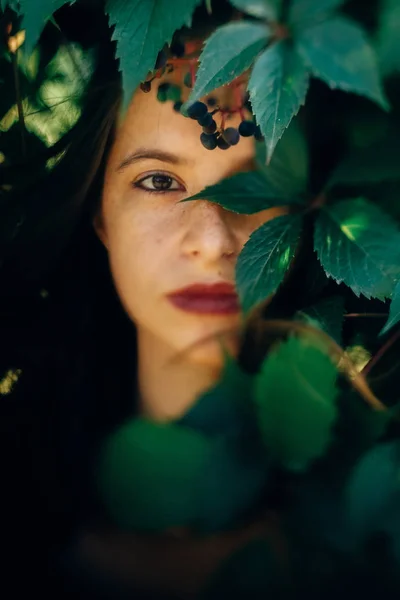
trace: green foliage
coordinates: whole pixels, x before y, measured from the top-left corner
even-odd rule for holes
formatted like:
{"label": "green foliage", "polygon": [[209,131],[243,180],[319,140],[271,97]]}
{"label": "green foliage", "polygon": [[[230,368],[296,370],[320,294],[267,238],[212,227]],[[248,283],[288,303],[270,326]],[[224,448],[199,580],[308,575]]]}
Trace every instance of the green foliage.
{"label": "green foliage", "polygon": [[19,0],[19,4],[22,15],[23,13],[22,28],[26,28],[26,36],[25,45],[26,51],[29,55],[31,53],[39,38],[42,30],[46,22],[50,19],[54,12],[69,2],[71,3],[75,0],[41,0],[37,1],[27,0]]}
{"label": "green foliage", "polygon": [[362,198],[355,198],[341,201],[323,208],[317,219],[315,231],[314,244],[318,257],[328,276],[334,278],[338,283],[343,282],[351,288],[356,295],[364,294],[367,298],[374,297],[381,299],[389,298],[400,275],[400,233],[395,223],[375,205]]}
{"label": "green foliage", "polygon": [[236,435],[243,431],[247,432],[251,431],[251,425],[249,421],[249,398],[251,394],[252,377],[241,369],[236,362],[227,354],[225,358],[224,370],[217,384],[204,393],[187,411],[179,420],[178,424],[193,428],[208,436],[214,436],[225,434]]}
{"label": "green foliage", "polygon": [[[400,318],[400,228],[389,215],[399,216],[400,147],[399,142],[400,0],[367,3],[357,0],[231,0],[231,5],[244,13],[243,19],[219,26],[206,38],[190,101],[200,98],[245,73],[249,75],[248,90],[255,119],[266,139],[255,143],[257,170],[232,176],[182,201],[207,200],[239,214],[252,214],[275,207],[287,207],[288,213],[265,223],[251,235],[236,263],[236,283],[244,314],[279,290],[272,313],[292,319],[316,327],[315,337],[288,337],[282,342],[266,335],[267,356],[246,356],[251,375],[227,357],[221,381],[200,397],[178,421],[161,425],[138,418],[123,424],[104,444],[98,475],[99,490],[111,518],[121,527],[156,532],[179,524],[204,533],[232,527],[265,496],[276,504],[275,474],[284,497],[279,509],[291,549],[298,541],[298,550],[311,574],[305,584],[299,569],[300,597],[318,588],[315,598],[325,594],[329,581],[345,587],[361,564],[364,578],[376,565],[366,552],[373,536],[383,531],[392,543],[392,556],[400,562],[398,371],[396,342]],[[71,4],[103,10],[102,3],[75,0],[0,0],[0,7],[18,8],[12,34],[25,27],[26,43],[13,57],[3,41],[0,74],[1,160],[6,167],[20,162],[23,134],[29,157],[46,151],[76,124],[81,114],[81,103],[93,72],[95,53],[72,42],[44,55],[38,42],[42,28],[58,8]],[[200,0],[106,0],[105,4],[122,76],[125,104],[155,66],[157,55],[183,25],[189,25]],[[210,594],[226,596],[228,576],[232,592],[274,594],[271,590],[269,549],[263,543],[238,553]],[[365,377],[342,377],[317,333],[320,329],[345,348],[348,357],[355,346],[363,353],[354,370],[364,369]],[[21,212],[18,203],[1,218],[2,239],[12,240],[19,225],[10,216]],[[315,557],[336,557],[315,584]],[[386,306],[371,299],[392,299],[386,325],[379,312]],[[375,410],[379,401],[388,403],[389,410]],[[207,3],[209,14],[217,8],[217,0]],[[367,402],[359,386],[370,386]],[[303,258],[312,239],[316,250]],[[0,190],[2,204],[8,190],[3,183]],[[379,591],[388,571],[378,575]],[[48,24],[49,39],[59,30]],[[286,494],[291,498],[291,508],[285,507]],[[293,297],[285,297],[285,281]],[[178,101],[180,89],[170,90]],[[389,336],[381,343],[378,333]]]}
{"label": "green foliage", "polygon": [[260,373],[256,378],[254,398],[257,408],[259,425],[266,448],[277,461],[291,469],[304,469],[309,462],[324,454],[332,439],[332,427],[337,416],[336,400],[337,392],[336,386],[337,370],[330,357],[312,341],[291,337],[268,355],[262,366]]}
{"label": "green foliage", "polygon": [[349,528],[357,541],[365,541],[370,534],[384,532],[398,537],[400,533],[400,450],[398,440],[389,443],[378,445],[369,451],[359,462],[355,467],[345,491],[345,502],[347,522]]}
{"label": "green foliage", "polygon": [[388,109],[388,103],[380,84],[375,55],[362,30],[359,26],[341,17],[320,23],[299,33],[297,41],[297,49],[310,68],[313,75],[321,79],[331,87],[353,92],[367,97],[381,105],[384,109]]}
{"label": "green foliage", "polygon": [[320,0],[316,3],[315,0],[292,0],[289,6],[288,21],[291,26],[295,28],[300,28],[307,27],[309,24],[327,17],[334,11],[339,8],[344,4],[345,0]]}
{"label": "green foliage", "polygon": [[253,232],[239,256],[236,268],[236,280],[238,292],[242,307],[245,312],[249,311],[255,305],[263,300],[275,291],[281,283],[293,257],[301,231],[302,223],[301,216],[294,214],[288,214],[270,220]]}
{"label": "green foliage", "polygon": [[262,172],[248,172],[246,173],[240,173],[211,186],[208,186],[203,190],[197,194],[181,201],[182,202],[204,199],[216,203],[233,212],[244,214],[252,214],[267,209],[278,206],[284,206],[289,203],[288,199],[280,194],[268,181]]}
{"label": "green foliage", "polygon": [[196,483],[204,464],[208,457],[209,448],[207,440],[199,433],[171,424],[159,424],[137,418],[129,421],[108,438],[102,453],[102,457],[99,468],[98,485],[106,506],[116,523],[122,527],[131,529],[159,531],[178,524],[185,525],[193,521],[196,503]]}
{"label": "green foliage", "polygon": [[[267,152],[267,163],[271,160],[274,149],[277,143],[305,100],[308,84],[308,72],[302,59],[291,47],[287,42],[280,42],[272,45],[256,60],[249,82],[248,88],[250,93],[250,97],[257,121],[266,140]],[[264,99],[268,97],[268,103]]]}
{"label": "green foliage", "polygon": [[400,38],[399,34],[400,28],[400,4],[399,0],[382,0],[382,4],[380,16],[380,25],[377,37],[376,48],[382,72],[386,76],[400,71]]}
{"label": "green foliage", "polygon": [[190,24],[193,11],[201,0],[174,0],[174,6],[172,11],[170,0],[107,0],[106,9],[110,22],[114,27],[113,38],[117,43],[117,55],[122,73],[124,92],[124,104],[127,105],[136,89],[154,67],[158,53],[165,43],[169,43],[175,31],[182,26]]}
{"label": "green foliage", "polygon": [[248,69],[261,50],[266,46],[270,32],[267,26],[256,23],[238,22],[229,24],[219,28],[208,38],[200,58],[200,65],[197,73],[194,87],[187,103],[192,103],[217,88],[230,82]]}

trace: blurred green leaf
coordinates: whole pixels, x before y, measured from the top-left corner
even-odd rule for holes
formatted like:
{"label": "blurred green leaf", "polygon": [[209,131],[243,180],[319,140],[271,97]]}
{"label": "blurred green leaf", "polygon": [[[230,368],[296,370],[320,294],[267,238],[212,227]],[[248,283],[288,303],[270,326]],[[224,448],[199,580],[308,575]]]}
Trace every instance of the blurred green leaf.
{"label": "blurred green leaf", "polygon": [[387,76],[400,71],[400,0],[382,0],[379,16],[380,20],[376,43],[376,48],[382,74]]}
{"label": "blurred green leaf", "polygon": [[309,340],[291,337],[268,355],[263,364],[260,372],[255,379],[255,399],[258,421],[266,448],[273,458],[288,468],[299,470],[306,468],[309,462],[324,454],[332,439],[332,428],[337,416],[336,401],[337,391],[336,386],[337,370],[330,357],[315,344]]}
{"label": "blurred green leaf", "polygon": [[236,361],[226,354],[223,373],[218,382],[198,398],[192,407],[179,419],[178,424],[193,428],[208,436],[216,436],[222,434],[238,434],[251,428],[252,415],[249,414],[250,396],[252,392],[252,376],[241,369]]}
{"label": "blurred green leaf", "polygon": [[364,540],[371,534],[384,531],[390,534],[397,530],[397,536],[400,532],[400,444],[398,440],[378,445],[369,451],[358,463],[355,467],[348,482],[345,492],[345,506],[348,528],[360,541]]}
{"label": "blurred green leaf", "polygon": [[188,100],[189,104],[201,98],[217,88],[230,82],[249,68],[258,54],[267,44],[270,32],[266,25],[244,21],[230,23],[219,28],[208,38],[200,57],[200,65],[196,75],[194,87]]}
{"label": "blurred green leaf", "polygon": [[209,457],[209,441],[198,432],[172,424],[162,424],[138,418],[129,421],[109,436],[104,445],[98,471],[98,485],[104,503],[117,525],[125,529],[135,529],[139,531],[160,531],[172,526],[192,524],[196,516],[197,494],[197,483],[205,463]]}
{"label": "blurred green leaf", "polygon": [[362,198],[344,200],[323,208],[317,218],[314,239],[314,248],[327,275],[333,278],[339,283],[343,282],[350,287],[357,296],[364,294],[367,298],[374,297],[381,299],[390,297],[395,283],[400,275],[400,232],[395,222],[375,205]]}
{"label": "blurred green leaf", "polygon": [[261,172],[244,172],[223,180],[215,185],[209,186],[197,194],[180,202],[186,202],[194,200],[203,199],[216,203],[231,211],[242,214],[252,214],[270,208],[278,206],[285,206],[291,203],[295,203],[297,199],[291,200],[282,196],[268,181]]}
{"label": "blurred green leaf", "polygon": [[364,96],[374,101],[386,110],[390,109],[379,78],[376,56],[362,28],[358,25],[342,17],[336,17],[299,31],[295,41],[296,48],[310,69],[313,75],[325,82],[328,86]]}
{"label": "blurred green leaf", "polygon": [[252,233],[239,256],[236,267],[236,281],[238,292],[243,310],[246,312],[273,293],[281,283],[293,257],[302,228],[302,217],[297,214],[289,214],[274,218],[268,221]]}
{"label": "blurred green leaf", "polygon": [[276,145],[293,118],[304,103],[309,84],[308,72],[302,59],[292,48],[288,42],[277,42],[266,49],[256,61],[252,71],[248,86],[252,108],[265,140],[267,151],[267,163],[269,163]]}
{"label": "blurred green leaf", "polygon": [[117,49],[116,54],[120,61],[120,68],[122,75],[124,94],[124,103],[126,107],[140,83],[145,79],[149,72],[154,69],[158,53],[166,43],[170,42],[175,31],[184,25],[190,24],[193,12],[202,0],[175,0],[172,9],[170,0],[106,0],[106,11],[109,16],[110,25],[115,26],[112,39],[117,41]]}
{"label": "blurred green leaf", "polygon": [[334,11],[344,4],[345,0],[291,0],[289,7],[288,18],[288,22],[291,27],[307,27],[315,21],[319,21],[329,16]]}

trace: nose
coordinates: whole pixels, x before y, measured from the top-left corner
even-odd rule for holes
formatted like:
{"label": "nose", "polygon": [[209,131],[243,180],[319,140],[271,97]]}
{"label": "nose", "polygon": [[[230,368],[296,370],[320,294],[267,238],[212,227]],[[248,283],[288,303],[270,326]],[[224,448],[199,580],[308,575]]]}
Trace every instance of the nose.
{"label": "nose", "polygon": [[217,204],[204,200],[196,200],[191,203],[192,206],[188,207],[188,219],[187,224],[182,242],[182,250],[185,255],[189,257],[196,257],[208,263],[212,263],[219,262],[223,259],[236,257],[238,253],[238,241],[235,235],[230,218],[231,214],[222,207]]}

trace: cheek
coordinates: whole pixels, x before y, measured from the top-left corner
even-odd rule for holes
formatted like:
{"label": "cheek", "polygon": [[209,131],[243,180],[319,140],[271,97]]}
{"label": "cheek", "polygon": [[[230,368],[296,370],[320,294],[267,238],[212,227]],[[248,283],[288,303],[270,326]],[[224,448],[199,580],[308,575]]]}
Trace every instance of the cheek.
{"label": "cheek", "polygon": [[[166,263],[171,260],[170,242],[173,231],[171,220],[163,209],[155,210],[148,206],[136,206],[131,209],[108,214],[107,223],[109,262],[114,283],[124,308],[134,321],[143,318],[143,314],[152,307],[152,303],[162,285],[162,278],[165,271]],[[167,230],[171,235],[164,235]]]}

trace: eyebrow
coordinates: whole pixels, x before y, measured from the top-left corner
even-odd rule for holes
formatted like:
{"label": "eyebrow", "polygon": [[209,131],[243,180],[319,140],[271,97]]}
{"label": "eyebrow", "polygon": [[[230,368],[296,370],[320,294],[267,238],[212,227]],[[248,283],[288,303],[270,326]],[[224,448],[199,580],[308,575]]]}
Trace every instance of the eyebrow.
{"label": "eyebrow", "polygon": [[140,148],[125,157],[118,166],[116,170],[118,172],[122,171],[126,167],[145,159],[153,159],[172,164],[177,165],[189,164],[191,161],[183,157],[170,152],[157,149],[145,148]]}

